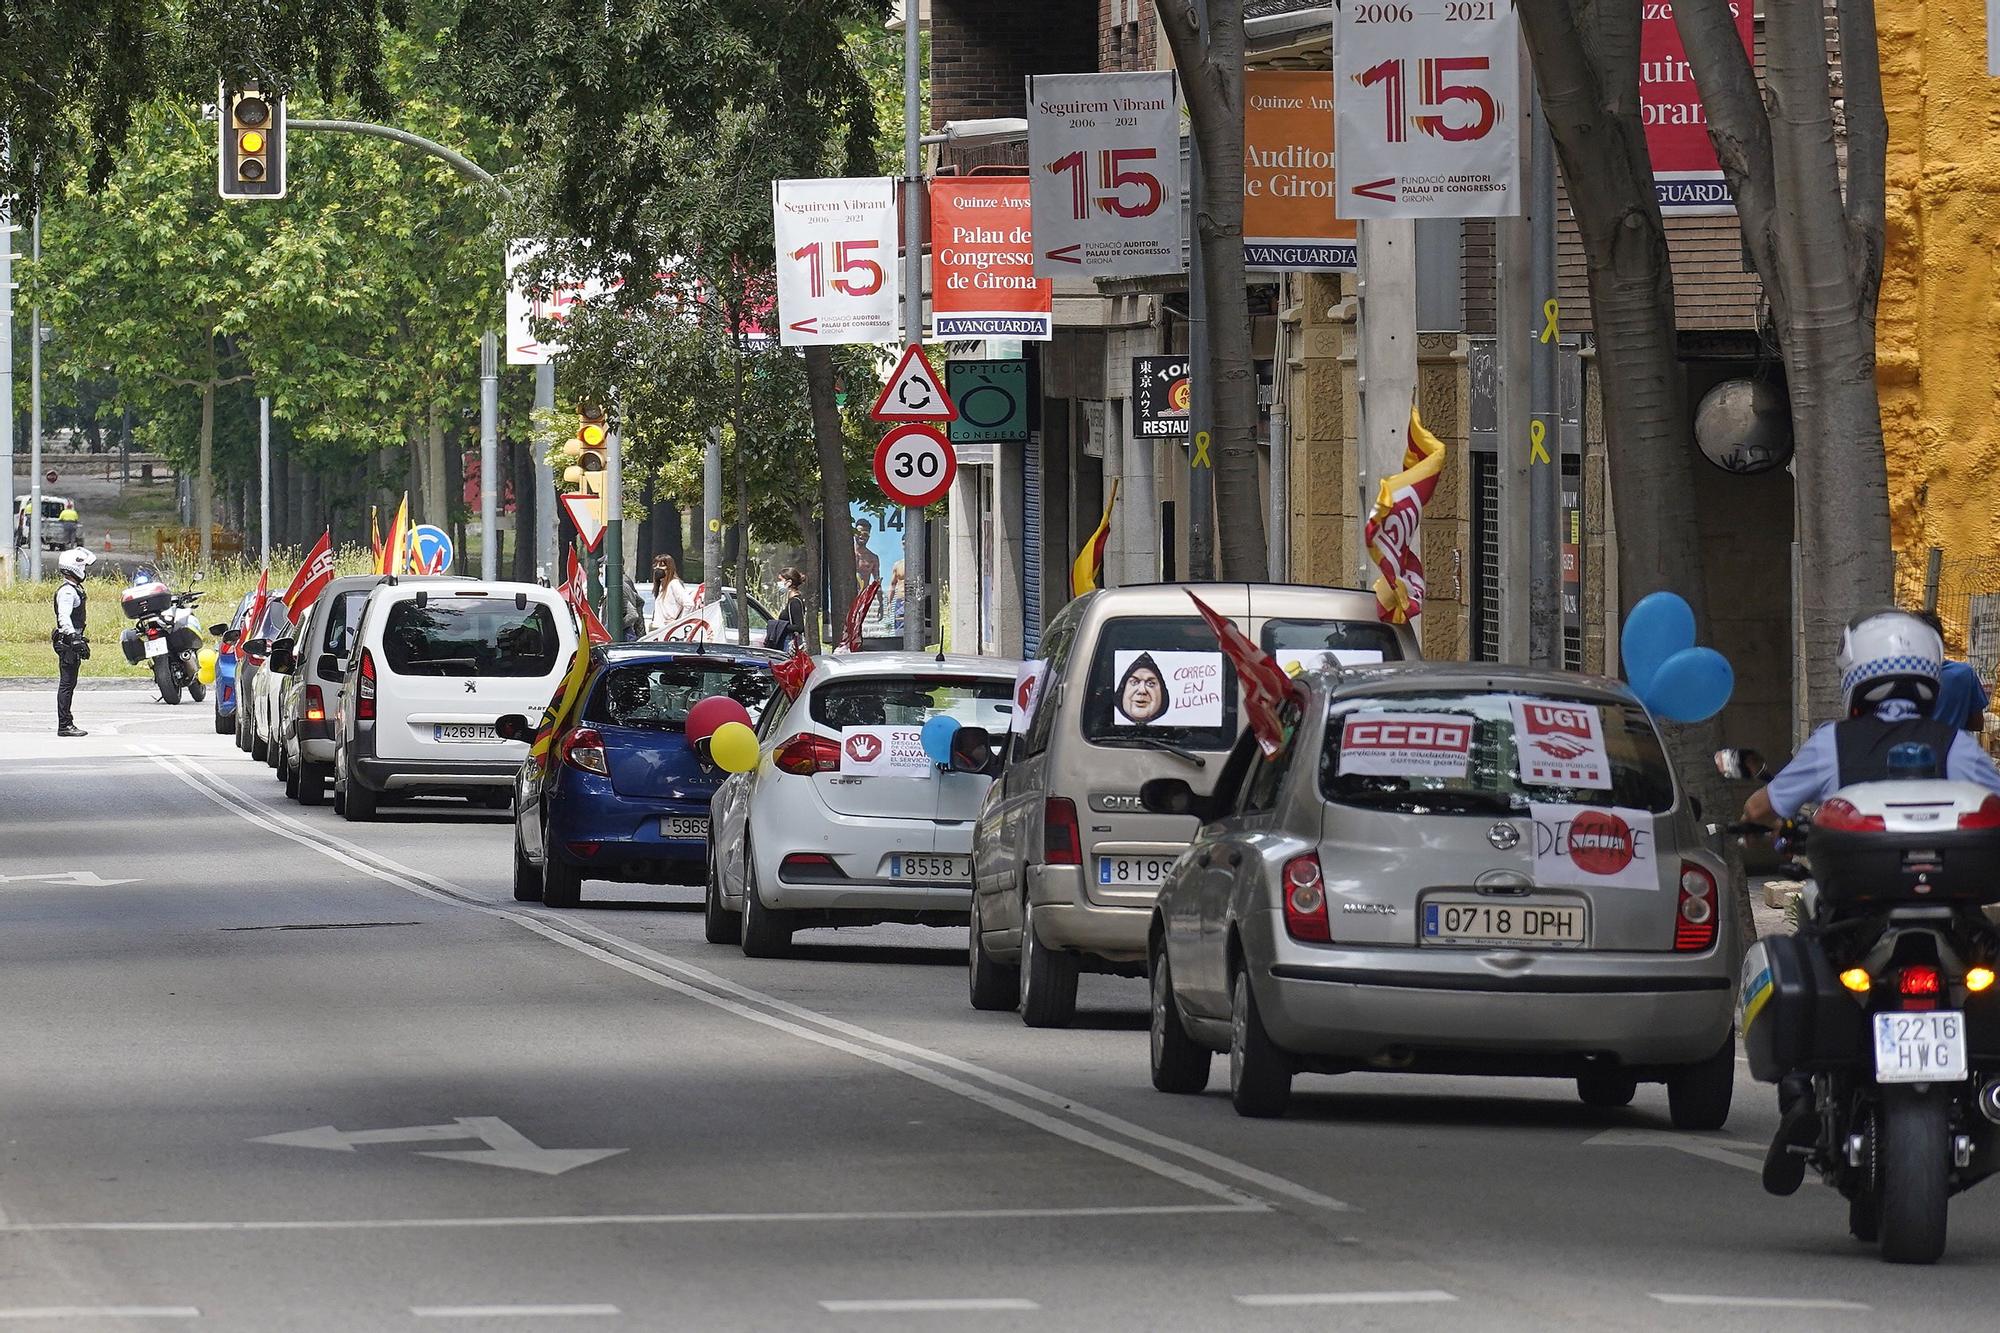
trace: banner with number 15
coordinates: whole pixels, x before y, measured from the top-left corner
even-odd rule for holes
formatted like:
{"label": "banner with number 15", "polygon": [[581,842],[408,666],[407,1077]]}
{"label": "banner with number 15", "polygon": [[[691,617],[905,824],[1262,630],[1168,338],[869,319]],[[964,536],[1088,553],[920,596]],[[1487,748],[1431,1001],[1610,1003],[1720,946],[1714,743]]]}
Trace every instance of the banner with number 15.
{"label": "banner with number 15", "polygon": [[1034,276],[1098,278],[1180,273],[1183,267],[1179,114],[1175,74],[1169,72],[1033,75],[1026,81]]}
{"label": "banner with number 15", "polygon": [[783,346],[834,345],[899,341],[901,332],[898,283],[896,181],[892,178],[783,180],[772,183],[778,303]]}
{"label": "banner with number 15", "polygon": [[1520,66],[1518,22],[1511,0],[1340,0],[1336,46],[1336,119],[1342,218],[1513,216],[1522,212],[1520,149]]}

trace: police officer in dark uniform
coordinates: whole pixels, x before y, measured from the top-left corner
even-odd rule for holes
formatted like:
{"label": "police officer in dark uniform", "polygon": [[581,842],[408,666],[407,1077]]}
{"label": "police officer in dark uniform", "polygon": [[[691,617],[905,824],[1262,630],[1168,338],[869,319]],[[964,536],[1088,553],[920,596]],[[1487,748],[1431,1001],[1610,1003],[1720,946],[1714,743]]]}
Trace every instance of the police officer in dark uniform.
{"label": "police officer in dark uniform", "polygon": [[61,580],[53,596],[55,623],[52,632],[52,644],[58,660],[59,674],[57,694],[57,736],[62,737],[82,737],[88,733],[74,724],[72,704],[81,664],[89,655],[87,632],[87,596],[84,584],[85,574],[96,558],[92,552],[79,546],[65,551],[58,558]]}

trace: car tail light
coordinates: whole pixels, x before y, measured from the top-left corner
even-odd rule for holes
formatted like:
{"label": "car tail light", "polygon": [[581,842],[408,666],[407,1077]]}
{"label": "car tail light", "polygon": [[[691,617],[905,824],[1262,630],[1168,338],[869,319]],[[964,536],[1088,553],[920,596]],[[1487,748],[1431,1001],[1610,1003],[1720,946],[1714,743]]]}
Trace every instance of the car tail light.
{"label": "car tail light", "polygon": [[324,721],[326,716],[322,691],[316,686],[307,686],[303,698],[305,719],[309,721]]}
{"label": "car tail light", "polygon": [[1675,924],[1674,950],[1679,951],[1702,951],[1711,948],[1716,941],[1718,924],[1718,904],[1715,879],[1707,870],[1696,864],[1684,862],[1680,878],[1678,906]]}
{"label": "car tail light", "polygon": [[840,743],[833,738],[809,733],[799,733],[781,744],[773,756],[773,762],[780,771],[795,775],[810,775],[818,773],[839,771],[841,751]]}
{"label": "car tail light", "polygon": [[1961,829],[1993,829],[2000,828],[2000,794],[1988,794],[1975,811],[1960,815],[1957,826]]}
{"label": "car tail light", "polygon": [[1076,866],[1082,864],[1081,841],[1076,807],[1071,799],[1059,797],[1046,797],[1044,803],[1044,825],[1043,862],[1047,865]]}
{"label": "car tail light", "polygon": [[1877,832],[1886,830],[1885,818],[1879,814],[1864,814],[1844,798],[1834,797],[1821,805],[1813,817],[1813,824],[1816,828],[1847,832]]}
{"label": "car tail light", "polygon": [[609,776],[608,761],[601,735],[591,728],[575,728],[565,737],[561,746],[561,756],[563,761],[578,769],[603,776]]}
{"label": "car tail light", "polygon": [[358,721],[374,721],[376,716],[376,672],[372,651],[364,649],[358,663],[357,705],[356,716]]}
{"label": "car tail light", "polygon": [[1316,853],[1307,853],[1289,860],[1284,867],[1282,885],[1283,909],[1287,933],[1294,939],[1324,942],[1331,941],[1330,922],[1321,866]]}

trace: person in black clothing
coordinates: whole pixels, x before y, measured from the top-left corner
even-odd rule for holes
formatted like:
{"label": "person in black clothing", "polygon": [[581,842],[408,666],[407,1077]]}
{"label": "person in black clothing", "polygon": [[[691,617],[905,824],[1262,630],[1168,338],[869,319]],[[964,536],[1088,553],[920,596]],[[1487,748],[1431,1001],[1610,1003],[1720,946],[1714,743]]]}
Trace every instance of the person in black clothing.
{"label": "person in black clothing", "polygon": [[776,592],[781,604],[777,617],[766,630],[766,646],[787,650],[807,643],[812,613],[804,594],[805,576],[798,568],[786,566],[778,572]]}
{"label": "person in black clothing", "polygon": [[81,664],[89,655],[87,632],[87,596],[84,584],[85,571],[96,561],[93,553],[81,547],[75,547],[63,552],[58,561],[62,576],[53,598],[54,622],[51,637],[59,668],[57,695],[57,736],[62,737],[81,737],[88,734],[74,723],[72,706]]}

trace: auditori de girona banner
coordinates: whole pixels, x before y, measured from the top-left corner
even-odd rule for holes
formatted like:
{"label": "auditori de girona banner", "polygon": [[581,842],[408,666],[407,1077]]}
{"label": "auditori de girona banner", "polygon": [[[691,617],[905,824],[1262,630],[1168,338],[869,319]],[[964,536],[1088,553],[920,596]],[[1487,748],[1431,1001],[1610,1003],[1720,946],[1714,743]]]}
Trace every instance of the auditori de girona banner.
{"label": "auditori de girona banner", "polygon": [[[1656,196],[1663,214],[1726,214],[1734,211],[1734,199],[1711,142],[1705,107],[1675,21],[1672,0],[1642,0],[1640,87],[1642,119],[1654,172]],[[1747,53],[1753,46],[1753,16],[1750,0],[1733,0],[1729,8]]]}
{"label": "auditori de girona banner", "polygon": [[1034,248],[1029,181],[1018,177],[939,177],[931,183],[933,333],[936,338],[1002,338],[1041,341],[1052,340],[1052,282],[1034,277]]}
{"label": "auditori de girona banner", "polygon": [[1244,243],[1246,267],[1252,270],[1351,271],[1357,267],[1355,224],[1337,219],[1334,120],[1334,77],[1331,71],[1248,70],[1245,77]]}

